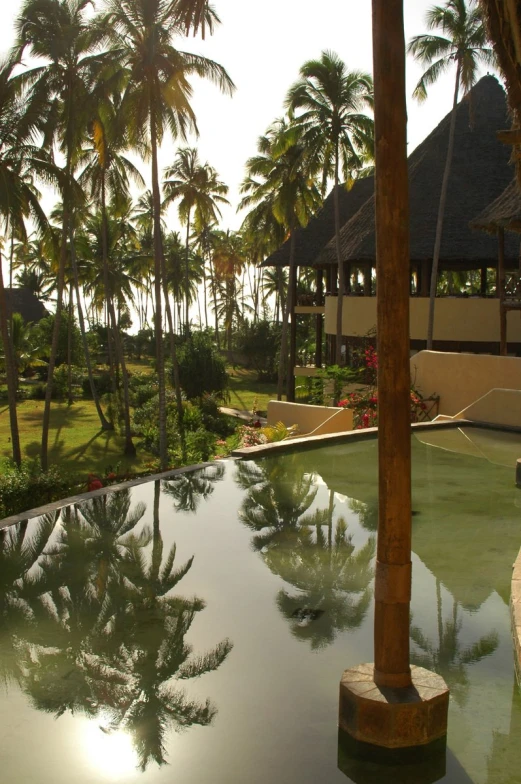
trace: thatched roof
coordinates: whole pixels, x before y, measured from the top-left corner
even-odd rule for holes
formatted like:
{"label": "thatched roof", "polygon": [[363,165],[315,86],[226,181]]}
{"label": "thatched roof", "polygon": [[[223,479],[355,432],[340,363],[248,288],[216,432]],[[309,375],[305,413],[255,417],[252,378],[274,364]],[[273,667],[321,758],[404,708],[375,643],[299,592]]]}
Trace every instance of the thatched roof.
{"label": "thatched roof", "polygon": [[6,304],[8,315],[14,312],[20,313],[26,323],[32,322],[36,323],[49,314],[43,304],[29,288],[22,287],[20,288],[5,288]]}
{"label": "thatched roof", "polygon": [[[312,266],[315,259],[329,241],[334,237],[335,231],[334,208],[334,188],[324,201],[323,205],[316,215],[312,217],[306,227],[297,229],[295,237],[295,258],[297,266]],[[374,176],[358,179],[349,191],[343,186],[339,186],[339,203],[340,225],[344,225],[358,210],[374,191]],[[290,252],[290,241],[289,239],[263,262],[262,266],[289,266]]]}
{"label": "thatched roof", "polygon": [[[477,268],[485,264],[495,264],[497,257],[497,245],[494,238],[471,230],[469,224],[482,210],[502,193],[512,179],[513,169],[509,164],[510,150],[497,140],[496,133],[508,127],[508,113],[505,92],[494,76],[484,76],[457,106],[454,155],[450,175],[440,259],[441,268]],[[433,252],[439,200],[447,150],[451,112],[409,156],[410,210],[410,261],[430,260]],[[341,234],[343,261],[376,263],[376,245],[373,195],[343,228]],[[519,255],[519,239],[512,235],[507,235],[505,251],[507,264],[517,264]],[[330,242],[317,259],[317,263],[337,264],[334,242]]]}
{"label": "thatched roof", "polygon": [[500,228],[521,233],[521,192],[516,178],[514,179],[498,198],[491,204],[476,218],[471,223],[471,228],[485,231],[495,234]]}

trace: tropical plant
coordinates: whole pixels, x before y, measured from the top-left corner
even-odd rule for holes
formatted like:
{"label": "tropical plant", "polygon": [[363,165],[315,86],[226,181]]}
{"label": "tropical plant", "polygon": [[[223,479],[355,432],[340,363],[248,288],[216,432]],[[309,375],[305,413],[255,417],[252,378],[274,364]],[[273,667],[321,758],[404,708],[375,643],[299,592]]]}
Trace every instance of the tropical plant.
{"label": "tropical plant", "polygon": [[336,343],[336,365],[341,363],[343,296],[345,288],[345,277],[340,245],[340,219],[339,192],[341,174],[347,188],[351,187],[358,171],[374,157],[374,121],[363,111],[373,106],[373,84],[371,75],[357,71],[348,71],[346,65],[334,52],[323,51],[320,59],[307,61],[300,69],[300,79],[290,88],[286,101],[291,116],[295,116],[302,129],[302,142],[308,149],[322,171],[322,196],[325,195],[328,180],[332,179],[334,184],[335,243],[338,267],[339,291],[337,302]]}
{"label": "tropical plant", "polygon": [[197,130],[195,116],[190,104],[192,89],[188,79],[193,75],[211,79],[222,89],[231,93],[234,86],[224,68],[212,60],[176,49],[172,43],[173,38],[186,31],[187,24],[204,25],[212,32],[214,23],[219,21],[212,8],[198,3],[199,13],[192,14],[186,3],[178,4],[164,0],[109,0],[103,27],[110,32],[113,43],[112,55],[127,71],[127,85],[123,96],[122,109],[128,128],[130,143],[139,147],[145,139],[150,146],[152,185],[155,297],[156,358],[159,383],[159,409],[160,461],[163,468],[167,466],[166,405],[163,344],[162,335],[162,279],[164,266],[161,224],[161,194],[158,166],[158,148],[166,131],[170,131],[173,137],[185,139],[189,130]]}
{"label": "tropical plant", "polygon": [[[241,193],[245,194],[239,208],[254,207],[264,204],[263,209],[271,209],[275,218],[284,228],[291,238],[290,251],[290,297],[283,316],[277,397],[281,400],[284,375],[287,370],[287,400],[294,399],[294,384],[293,367],[287,368],[288,328],[288,317],[294,306],[292,293],[295,287],[295,253],[294,232],[299,225],[304,226],[320,203],[320,195],[314,179],[317,171],[317,162],[310,159],[310,152],[303,143],[301,127],[280,118],[272,124],[258,142],[258,154],[247,161],[247,176],[241,185]],[[292,331],[297,326],[292,315]]]}
{"label": "tropical plant", "polygon": [[479,66],[484,65],[495,66],[496,62],[493,50],[488,44],[487,32],[484,25],[481,8],[475,0],[447,0],[444,4],[431,7],[426,13],[426,24],[430,30],[438,31],[442,34],[427,33],[413,37],[408,44],[408,51],[424,66],[428,66],[416,86],[413,94],[420,102],[426,100],[428,88],[455,64],[456,68],[455,85],[446,158],[441,188],[432,265],[427,342],[427,349],[432,349],[433,341],[435,300],[437,287],[439,261],[443,231],[444,216],[454,148],[457,107],[461,89],[465,95],[476,82]]}
{"label": "tropical plant", "polygon": [[[105,36],[105,31],[98,25],[93,24],[86,14],[91,0],[26,0],[16,22],[18,57],[27,49],[32,56],[43,62],[16,75],[13,80],[26,92],[27,112],[36,118],[35,127],[42,132],[45,146],[49,148],[57,141],[65,159],[61,187],[64,205],[61,234],[60,256],[57,278],[57,291],[54,332],[49,363],[49,380],[53,377],[60,328],[68,244],[74,232],[72,215],[77,195],[73,178],[76,156],[82,142],[90,111],[90,85],[103,60],[98,48]],[[48,440],[52,386],[49,382],[45,400],[42,429],[41,462],[45,470],[48,464]]]}
{"label": "tropical plant", "polygon": [[182,148],[177,151],[174,163],[165,170],[165,177],[164,188],[166,205],[179,199],[178,210],[179,218],[182,225],[186,225],[185,258],[185,332],[188,336],[190,326],[189,311],[189,245],[191,224],[190,222],[192,215],[199,225],[208,225],[216,221],[220,213],[218,204],[229,204],[225,196],[229,188],[222,182],[218,180],[217,172],[207,163],[201,165],[196,148]]}

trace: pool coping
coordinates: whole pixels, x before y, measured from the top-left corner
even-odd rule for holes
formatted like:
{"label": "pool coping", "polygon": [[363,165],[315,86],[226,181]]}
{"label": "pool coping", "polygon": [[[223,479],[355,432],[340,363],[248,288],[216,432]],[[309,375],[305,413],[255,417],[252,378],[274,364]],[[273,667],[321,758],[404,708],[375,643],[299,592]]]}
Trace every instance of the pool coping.
{"label": "pool coping", "polygon": [[[104,487],[97,490],[81,493],[9,516],[0,520],[0,530],[30,519],[54,512],[69,505],[83,502],[91,498],[102,496],[110,492],[134,487],[148,482],[164,480],[182,474],[210,467],[217,461],[210,461],[204,463],[173,469],[166,472],[148,475]],[[316,448],[329,444],[356,442],[372,438],[379,432],[377,427],[338,433],[299,437],[277,442],[233,450],[230,456],[222,459],[237,459],[261,456],[275,452],[286,452],[303,445],[307,447]],[[411,423],[411,432],[466,427],[476,427],[507,432],[521,432],[521,427],[498,425],[472,420],[459,419],[417,423]],[[521,640],[520,642],[520,669],[521,667]],[[520,608],[520,634],[521,632],[521,606]]]}
{"label": "pool coping", "polygon": [[57,511],[67,506],[105,495],[113,491],[117,491],[141,485],[149,482],[167,480],[172,477],[214,466],[218,461],[210,461],[204,463],[172,469],[166,472],[148,475],[118,483],[109,485],[99,489],[78,494],[14,515],[0,519],[0,530],[7,528],[18,523]]}
{"label": "pool coping", "polygon": [[[378,427],[336,433],[298,437],[276,442],[235,449],[231,453],[233,457],[243,458],[270,454],[274,452],[289,451],[300,445],[321,447],[327,444],[332,444],[357,441],[372,437],[378,433]],[[459,429],[463,427],[474,427],[482,429],[489,429],[504,432],[514,432],[521,433],[521,427],[500,425],[476,420],[458,419],[450,419],[439,421],[411,423],[411,432],[427,431],[439,429]]]}

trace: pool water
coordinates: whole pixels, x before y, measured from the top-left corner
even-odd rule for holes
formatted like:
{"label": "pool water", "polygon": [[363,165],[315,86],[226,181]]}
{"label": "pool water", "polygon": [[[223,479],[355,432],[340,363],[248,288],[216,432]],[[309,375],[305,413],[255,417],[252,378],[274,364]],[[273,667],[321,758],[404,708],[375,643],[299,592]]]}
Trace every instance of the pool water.
{"label": "pool water", "polygon": [[[1,782],[7,784],[96,784],[100,782],[202,784],[306,784],[347,782],[337,731],[338,685],[343,669],[372,659],[373,583],[377,514],[376,441],[362,441],[247,461],[221,461],[210,468],[108,494],[4,530],[0,537],[0,742]],[[508,602],[512,564],[521,545],[521,492],[514,485],[515,462],[521,451],[520,436],[467,428],[413,436],[413,589],[411,643],[413,661],[442,673],[451,690],[445,783],[510,784],[521,781],[521,698],[515,678]],[[400,775],[387,776],[384,769],[366,780],[400,783]]]}

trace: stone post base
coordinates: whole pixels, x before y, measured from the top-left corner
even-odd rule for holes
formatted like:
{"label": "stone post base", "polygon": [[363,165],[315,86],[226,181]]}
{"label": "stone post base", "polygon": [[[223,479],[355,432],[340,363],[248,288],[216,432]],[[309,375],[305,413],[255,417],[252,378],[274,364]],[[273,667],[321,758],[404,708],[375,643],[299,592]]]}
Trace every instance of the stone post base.
{"label": "stone post base", "polygon": [[390,749],[407,748],[426,745],[445,736],[447,732],[447,720],[449,700],[449,691],[443,679],[438,675],[420,667],[411,666],[412,686],[407,688],[390,688],[377,686],[373,679],[374,664],[363,664],[344,672],[340,684],[339,727],[357,741]]}

